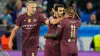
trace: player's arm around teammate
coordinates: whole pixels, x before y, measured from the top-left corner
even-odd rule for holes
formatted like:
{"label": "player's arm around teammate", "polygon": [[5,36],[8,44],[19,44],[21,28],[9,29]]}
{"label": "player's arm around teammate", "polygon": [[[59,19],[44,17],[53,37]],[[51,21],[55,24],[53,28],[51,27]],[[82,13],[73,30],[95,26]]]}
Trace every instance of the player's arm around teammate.
{"label": "player's arm around teammate", "polygon": [[[57,4],[54,4],[54,8],[53,6],[52,10],[54,14],[55,17],[56,15],[57,19],[53,19],[55,18],[50,19],[50,23],[54,25],[55,24],[57,24],[64,19],[66,18],[64,17],[63,16],[64,12],[64,8],[63,5],[58,5],[61,6],[60,10],[56,9],[55,10],[56,6],[58,9]],[[61,16],[57,15],[60,13],[63,15]],[[69,17],[69,15],[66,15],[66,17]]]}
{"label": "player's arm around teammate", "polygon": [[[61,30],[60,27],[61,29],[63,25],[61,21],[58,25],[58,29],[57,30],[59,31],[54,32],[56,33],[46,34],[45,33],[44,38],[48,38],[46,39],[51,38],[53,38],[51,39],[59,37],[61,32]],[[66,9],[65,15],[64,15],[62,19],[67,19],[68,17],[73,17],[73,18],[75,17],[71,15],[74,15],[72,11],[71,13],[71,9]],[[69,15],[70,15],[71,16],[69,16]],[[59,29],[60,29],[60,30],[59,30]]]}

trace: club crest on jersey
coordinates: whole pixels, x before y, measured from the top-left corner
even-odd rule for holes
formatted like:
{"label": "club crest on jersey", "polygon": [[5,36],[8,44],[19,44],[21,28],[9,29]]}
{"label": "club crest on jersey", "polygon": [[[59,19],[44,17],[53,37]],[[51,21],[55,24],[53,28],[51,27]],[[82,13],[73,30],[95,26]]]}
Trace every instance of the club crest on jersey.
{"label": "club crest on jersey", "polygon": [[32,22],[31,21],[30,17],[28,20],[28,23]]}
{"label": "club crest on jersey", "polygon": [[37,22],[37,19],[33,19],[33,22]]}

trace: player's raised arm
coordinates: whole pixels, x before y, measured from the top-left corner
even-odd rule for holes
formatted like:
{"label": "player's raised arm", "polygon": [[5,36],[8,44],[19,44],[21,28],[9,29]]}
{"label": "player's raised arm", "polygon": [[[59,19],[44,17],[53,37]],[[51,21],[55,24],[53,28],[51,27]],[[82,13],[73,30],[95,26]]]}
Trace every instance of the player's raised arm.
{"label": "player's raised arm", "polygon": [[40,14],[39,16],[40,22],[47,24],[49,24],[49,19],[45,17],[44,17]]}
{"label": "player's raised arm", "polygon": [[59,18],[55,19],[51,19],[50,22],[52,24],[57,24],[62,20],[64,19],[62,18]]}
{"label": "player's raised arm", "polygon": [[[49,23],[52,24],[57,24],[64,19],[66,18],[64,17],[57,17],[57,19],[54,19],[53,17],[50,19],[41,17],[41,19],[44,23],[48,25]],[[68,16],[67,16],[65,17],[70,17]]]}
{"label": "player's raised arm", "polygon": [[70,17],[68,16],[70,15],[65,15],[67,16],[57,17],[57,19],[52,18],[51,20],[50,18],[50,23],[53,24],[57,24],[66,18]]}
{"label": "player's raised arm", "polygon": [[47,24],[51,23],[49,24],[58,24],[60,21],[64,19],[64,17],[60,18],[58,18],[56,19],[52,18],[52,19],[45,18],[44,21],[45,19],[45,24],[49,25]]}

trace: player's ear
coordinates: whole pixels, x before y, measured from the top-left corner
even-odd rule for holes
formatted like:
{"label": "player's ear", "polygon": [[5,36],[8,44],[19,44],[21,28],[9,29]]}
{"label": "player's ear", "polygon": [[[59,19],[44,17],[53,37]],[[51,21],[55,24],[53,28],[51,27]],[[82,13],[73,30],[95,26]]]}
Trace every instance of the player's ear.
{"label": "player's ear", "polygon": [[28,8],[26,8],[26,11],[28,11]]}

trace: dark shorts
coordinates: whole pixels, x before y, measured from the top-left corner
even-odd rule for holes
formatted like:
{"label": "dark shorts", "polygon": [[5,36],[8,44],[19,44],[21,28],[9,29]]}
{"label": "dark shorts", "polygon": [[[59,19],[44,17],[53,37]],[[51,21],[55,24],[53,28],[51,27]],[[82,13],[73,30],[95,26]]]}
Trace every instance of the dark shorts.
{"label": "dark shorts", "polygon": [[37,56],[37,54],[38,48],[34,47],[34,48],[22,49],[22,56],[33,56],[31,55]]}
{"label": "dark shorts", "polygon": [[44,52],[44,56],[60,56],[60,43],[57,41],[51,41],[49,42],[48,42],[47,46],[45,43]]}

